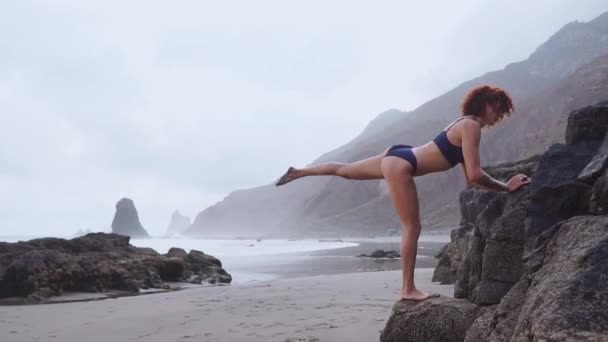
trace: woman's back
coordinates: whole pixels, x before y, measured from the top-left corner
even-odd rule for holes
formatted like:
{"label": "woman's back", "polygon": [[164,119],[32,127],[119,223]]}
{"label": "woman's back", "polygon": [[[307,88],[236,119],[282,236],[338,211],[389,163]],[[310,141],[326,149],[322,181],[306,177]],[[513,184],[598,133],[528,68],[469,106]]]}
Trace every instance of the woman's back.
{"label": "woman's back", "polygon": [[415,175],[419,176],[430,173],[444,171],[449,169],[464,161],[462,150],[462,124],[459,123],[465,119],[476,121],[468,116],[463,116],[453,122],[445,128],[431,141],[426,144],[413,149],[418,161],[418,169]]}

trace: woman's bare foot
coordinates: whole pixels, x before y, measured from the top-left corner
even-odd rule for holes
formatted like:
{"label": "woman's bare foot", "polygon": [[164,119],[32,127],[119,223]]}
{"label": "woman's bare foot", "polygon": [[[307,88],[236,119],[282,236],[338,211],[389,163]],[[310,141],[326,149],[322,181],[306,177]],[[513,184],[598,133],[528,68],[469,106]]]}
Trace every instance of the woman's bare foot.
{"label": "woman's bare foot", "polygon": [[412,291],[407,292],[404,290],[401,291],[401,299],[404,300],[422,301],[427,299],[430,298],[435,298],[441,296],[438,294],[434,294],[421,291],[417,289],[413,289]]}
{"label": "woman's bare foot", "polygon": [[285,184],[297,178],[296,175],[296,169],[290,166],[285,174],[279,179],[275,185],[278,186],[284,185]]}

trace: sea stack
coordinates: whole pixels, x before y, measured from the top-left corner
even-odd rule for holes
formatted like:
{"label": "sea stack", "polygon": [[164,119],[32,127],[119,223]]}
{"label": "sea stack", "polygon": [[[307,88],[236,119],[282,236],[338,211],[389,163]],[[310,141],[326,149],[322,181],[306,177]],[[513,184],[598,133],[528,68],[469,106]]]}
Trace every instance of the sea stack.
{"label": "sea stack", "polygon": [[112,232],[117,234],[126,235],[134,238],[149,237],[149,235],[140,223],[137,211],[132,200],[127,198],[122,198],[116,205],[116,212],[112,224]]}
{"label": "sea stack", "polygon": [[171,216],[171,221],[168,227],[166,235],[168,237],[181,233],[188,229],[191,225],[190,218],[186,216],[181,215],[181,213],[176,209]]}

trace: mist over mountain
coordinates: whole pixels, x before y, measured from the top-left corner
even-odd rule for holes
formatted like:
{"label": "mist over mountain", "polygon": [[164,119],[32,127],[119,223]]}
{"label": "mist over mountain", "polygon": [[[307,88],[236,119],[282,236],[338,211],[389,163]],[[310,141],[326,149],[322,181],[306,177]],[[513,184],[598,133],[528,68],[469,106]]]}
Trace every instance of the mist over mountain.
{"label": "mist over mountain", "polygon": [[[486,83],[506,88],[514,99],[516,111],[510,119],[493,128],[483,129],[480,153],[483,165],[524,158],[544,150],[551,144],[562,141],[568,111],[604,98],[608,92],[608,12],[589,22],[570,22],[541,45],[525,60],[507,65],[503,70],[492,71],[469,81],[407,113],[395,109],[384,112],[371,122],[361,134],[349,142],[317,158],[311,164],[329,161],[351,162],[376,155],[392,144],[421,145],[432,139],[438,132],[459,116],[458,109],[464,95],[473,87]],[[232,192],[222,201],[203,210],[195,219],[187,234],[207,236],[336,236],[354,236],[385,235],[388,230],[400,227],[385,184],[383,180],[354,181],[333,177],[308,177],[278,188],[272,184]],[[415,179],[419,196],[423,229],[454,227],[459,219],[457,194],[465,187],[465,181],[459,166],[451,170]],[[289,163],[289,156],[285,156],[286,170]]]}

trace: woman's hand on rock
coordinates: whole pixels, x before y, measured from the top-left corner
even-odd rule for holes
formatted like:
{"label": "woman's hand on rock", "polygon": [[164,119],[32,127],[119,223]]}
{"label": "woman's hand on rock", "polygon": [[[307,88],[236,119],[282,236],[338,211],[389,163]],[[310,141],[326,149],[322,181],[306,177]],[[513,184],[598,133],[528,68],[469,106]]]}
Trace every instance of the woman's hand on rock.
{"label": "woman's hand on rock", "polygon": [[531,179],[527,176],[524,174],[519,174],[515,175],[509,180],[507,184],[508,192],[511,192],[515,191],[521,187],[530,183]]}

